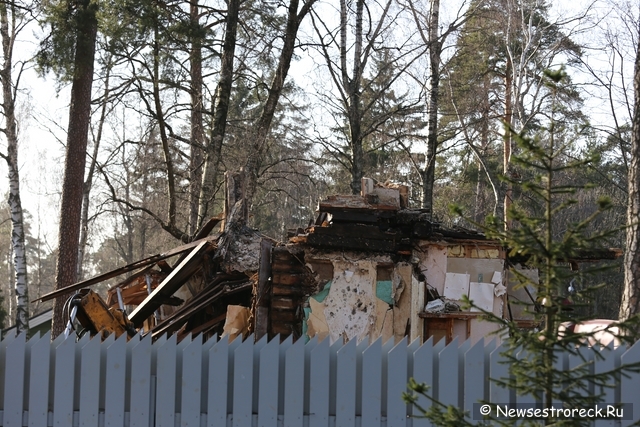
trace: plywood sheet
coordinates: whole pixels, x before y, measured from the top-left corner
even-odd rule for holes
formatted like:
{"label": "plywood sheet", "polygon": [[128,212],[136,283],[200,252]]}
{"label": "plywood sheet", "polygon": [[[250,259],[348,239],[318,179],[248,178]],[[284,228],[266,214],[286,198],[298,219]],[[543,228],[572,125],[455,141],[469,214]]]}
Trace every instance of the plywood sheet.
{"label": "plywood sheet", "polygon": [[491,312],[493,310],[494,302],[494,289],[495,285],[493,283],[471,282],[469,286],[469,298],[475,305],[469,310],[473,312],[478,312],[482,310]]}
{"label": "plywood sheet", "polygon": [[450,299],[459,301],[462,300],[463,296],[468,296],[469,289],[470,275],[463,273],[446,273],[446,278],[444,288],[444,297]]}
{"label": "plywood sheet", "polygon": [[433,245],[428,247],[427,251],[420,259],[419,267],[421,272],[425,275],[426,279],[427,285],[436,289],[440,295],[443,295],[446,276],[448,259],[447,258],[447,247]]}

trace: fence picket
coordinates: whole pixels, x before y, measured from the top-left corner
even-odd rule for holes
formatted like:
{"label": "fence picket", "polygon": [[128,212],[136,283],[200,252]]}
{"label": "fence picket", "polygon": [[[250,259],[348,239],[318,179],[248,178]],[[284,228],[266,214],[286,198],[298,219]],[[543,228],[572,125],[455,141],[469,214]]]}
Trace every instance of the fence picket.
{"label": "fence picket", "polygon": [[473,412],[473,404],[486,399],[488,396],[484,396],[484,389],[483,385],[487,376],[485,372],[484,359],[484,342],[481,340],[464,353],[464,384],[463,388],[464,392],[462,409],[469,412],[472,416]]}
{"label": "fence picket", "polygon": [[182,426],[200,427],[201,401],[200,397],[201,389],[202,361],[202,336],[197,336],[182,350],[181,400],[180,415],[181,413],[180,424]]}
{"label": "fence picket", "polygon": [[456,338],[442,350],[438,354],[439,363],[438,368],[440,374],[438,380],[438,400],[445,405],[459,406],[458,399],[458,368],[459,364],[458,359],[458,342]]}
{"label": "fence picket", "polygon": [[277,427],[278,415],[278,390],[273,389],[278,387],[279,369],[279,343],[277,339],[273,339],[260,350],[259,380],[258,411],[258,427]]}
{"label": "fence picket", "polygon": [[311,351],[310,360],[310,378],[308,387],[310,396],[309,409],[309,427],[329,427],[329,421],[330,371],[330,350],[329,339],[325,338]]}
{"label": "fence picket", "polygon": [[494,382],[493,380],[507,378],[509,374],[506,359],[502,354],[506,349],[505,345],[500,345],[490,353],[490,364],[489,377],[491,381],[489,385],[489,401],[494,404],[509,404],[510,392],[507,388],[502,387]]}
{"label": "fence picket", "polygon": [[[629,405],[628,410],[632,410],[635,418],[636,419],[640,418],[640,393],[638,393],[638,384],[640,384],[640,372],[631,372],[621,378],[621,402]],[[635,366],[637,370],[640,366],[640,342],[637,342],[623,354],[621,358],[621,364],[628,367]],[[632,419],[621,421],[621,427],[626,427],[632,425],[635,421]]]}
{"label": "fence picket", "polygon": [[174,334],[163,344],[158,348],[157,353],[156,396],[156,416],[155,421],[157,427],[175,427],[176,397],[175,395],[177,391],[176,384],[177,344],[177,338]]}
{"label": "fence picket", "polygon": [[285,382],[284,419],[283,427],[294,427],[302,425],[304,402],[304,340],[299,340],[286,351],[285,360],[285,367],[284,378]]}
{"label": "fence picket", "polygon": [[[425,343],[414,352],[413,371],[413,377],[417,383],[421,384],[423,383],[429,387],[427,394],[431,396],[434,390],[433,371],[434,358],[433,345],[433,337],[430,337]],[[432,404],[431,400],[424,396],[418,396],[417,405],[428,411]],[[413,427],[427,427],[433,425],[427,418],[417,418],[413,420]]]}
{"label": "fence picket", "polygon": [[125,390],[126,360],[126,334],[123,334],[112,344],[107,348],[107,375],[105,381],[105,426],[109,427],[124,426]]}
{"label": "fence picket", "polygon": [[82,348],[81,357],[80,378],[81,376],[80,390],[79,426],[95,426],[98,421],[99,402],[100,392],[100,337],[89,340]]}
{"label": "fence picket", "polygon": [[[252,412],[253,366],[253,339],[245,339],[242,343],[234,352],[233,391],[233,427],[243,427],[251,425]],[[236,340],[240,340],[239,336]]]}
{"label": "fence picket", "polygon": [[151,336],[149,333],[133,347],[131,354],[131,367],[130,388],[131,392],[130,409],[130,426],[150,427],[153,424],[152,419],[155,409],[152,405],[151,396],[151,361],[152,355]]}
{"label": "fence picket", "polygon": [[34,343],[31,349],[30,372],[28,405],[29,415],[29,427],[38,427],[47,425],[48,412],[50,368],[50,352],[52,346],[50,342],[50,332],[48,332]]}
{"label": "fence picket", "polygon": [[362,422],[362,426],[380,426],[382,391],[382,339],[378,338],[363,352],[362,361],[362,413],[361,418]]}
{"label": "fence picket", "polygon": [[10,342],[6,347],[5,360],[4,406],[3,419],[3,425],[7,427],[22,427],[23,402],[25,375],[26,337],[26,333],[21,333],[18,337]]}
{"label": "fence picket", "polygon": [[351,340],[340,349],[337,353],[336,380],[336,387],[335,391],[336,399],[336,410],[335,415],[336,423],[336,427],[355,427],[355,416],[356,374],[356,340]]}
{"label": "fence picket", "polygon": [[[372,343],[351,341],[347,343],[313,340],[309,342],[263,338],[254,344],[253,338],[202,342],[202,337],[177,343],[176,336],[153,343],[150,337],[135,337],[127,343],[126,337],[104,340],[84,338],[76,343],[73,337],[49,342],[49,335],[27,341],[23,335],[0,341],[2,369],[0,427],[45,426],[165,426],[284,427],[297,426],[320,427],[422,427],[431,425],[428,420],[411,417],[414,412],[401,398],[410,377],[434,387],[428,392],[437,400],[472,412],[474,403],[484,399],[496,404],[535,403],[534,396],[515,396],[514,392],[490,382],[489,378],[506,379],[509,367],[501,353],[506,348],[491,342],[436,344],[431,339],[422,345],[402,339],[396,346],[391,339],[384,343],[379,339]],[[640,343],[630,348],[579,348],[576,355],[560,354],[558,367],[569,370],[583,365],[587,373],[602,373],[640,363]],[[640,408],[640,394],[636,392],[640,374],[630,373],[609,382],[617,386],[594,389],[590,382],[582,393],[604,393],[603,403],[626,403]],[[634,420],[596,420],[595,426],[628,426]],[[431,401],[421,397],[417,402],[427,410]],[[517,360],[526,358],[524,351],[515,351]]]}
{"label": "fence picket", "polygon": [[73,336],[62,341],[55,349],[54,391],[53,396],[53,423],[54,427],[70,426],[73,422],[73,402],[74,388],[75,352],[75,341]]}
{"label": "fence picket", "polygon": [[207,427],[226,426],[227,415],[228,383],[229,347],[228,336],[218,341],[209,351],[208,369],[209,373],[209,387],[207,409]]}
{"label": "fence picket", "polygon": [[405,337],[388,353],[387,368],[388,375],[387,390],[387,427],[406,427],[407,405],[402,399],[402,394],[406,389],[408,379],[407,375],[408,371],[407,350],[407,338]]}

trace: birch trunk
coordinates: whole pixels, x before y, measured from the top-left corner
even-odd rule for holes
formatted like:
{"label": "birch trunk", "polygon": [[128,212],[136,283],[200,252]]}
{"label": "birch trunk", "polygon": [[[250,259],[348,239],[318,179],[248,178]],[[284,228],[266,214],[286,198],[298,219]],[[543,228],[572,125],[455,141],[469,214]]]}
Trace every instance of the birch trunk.
{"label": "birch trunk", "polygon": [[15,271],[16,325],[16,334],[28,332],[29,304],[27,280],[27,269],[23,213],[20,196],[20,190],[18,156],[18,133],[15,112],[15,95],[12,76],[12,56],[15,37],[15,15],[13,9],[10,18],[7,3],[1,3],[0,8],[0,31],[2,40],[3,62],[0,77],[2,81],[3,102],[2,106],[5,119],[5,127],[4,132],[7,139],[7,153],[3,156],[8,163],[9,195],[8,200],[12,225],[11,239],[13,252],[13,262]]}
{"label": "birch trunk", "polygon": [[[76,45],[69,115],[63,184],[60,211],[60,222],[58,238],[59,257],[57,262],[55,286],[57,290],[64,288],[76,282],[82,199],[87,141],[91,110],[91,92],[93,80],[94,60],[97,29],[96,4],[89,0],[84,0],[78,3],[78,13],[82,15],[76,31]],[[62,308],[69,294],[55,298],[51,338],[53,339],[63,332],[65,324]]]}

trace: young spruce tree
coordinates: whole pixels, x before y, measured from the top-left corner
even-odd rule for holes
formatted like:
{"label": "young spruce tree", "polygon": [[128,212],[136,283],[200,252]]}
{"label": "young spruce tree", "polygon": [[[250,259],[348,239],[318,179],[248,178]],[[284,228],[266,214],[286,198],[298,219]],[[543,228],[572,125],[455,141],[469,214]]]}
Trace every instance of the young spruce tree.
{"label": "young spruce tree", "polygon": [[[560,135],[566,135],[566,123],[562,120],[561,105],[556,99],[549,114],[549,123],[534,136],[508,130],[518,145],[517,155],[513,155],[512,161],[522,169],[522,175],[528,179],[506,179],[520,194],[520,200],[527,200],[527,204],[514,202],[507,213],[514,225],[506,231],[504,225],[495,218],[489,218],[482,228],[489,238],[499,239],[507,250],[510,259],[526,260],[526,265],[539,271],[539,279],[537,283],[513,268],[509,274],[515,274],[520,286],[529,286],[535,288],[538,300],[528,307],[539,327],[534,329],[522,329],[515,323],[485,312],[487,320],[502,324],[508,334],[505,341],[507,348],[503,355],[509,367],[509,378],[495,380],[500,386],[515,390],[517,394],[534,396],[541,408],[586,408],[602,402],[602,393],[597,392],[610,386],[627,370],[638,370],[636,366],[623,366],[613,371],[594,375],[591,369],[592,361],[607,355],[607,348],[601,351],[584,345],[590,334],[562,332],[562,322],[579,322],[587,319],[579,315],[581,302],[588,302],[594,289],[574,286],[573,292],[568,292],[569,284],[582,283],[584,278],[602,268],[582,265],[579,270],[569,269],[567,261],[589,251],[606,248],[612,230],[595,230],[591,225],[595,219],[612,205],[607,198],[600,198],[592,214],[577,223],[566,224],[561,231],[553,228],[553,217],[577,202],[572,195],[589,189],[589,185],[568,185],[557,178],[592,162],[594,157],[574,161],[567,154],[569,143]],[[591,420],[548,417],[536,420],[496,419],[474,420],[471,415],[455,407],[447,407],[430,398],[427,386],[412,380],[409,385],[411,392],[404,395],[405,401],[415,404],[420,393],[434,402],[428,412],[418,407],[434,424],[442,426],[500,425],[543,425],[566,426],[590,425]],[[544,78],[552,96],[558,97],[566,74],[561,71],[545,71]],[[582,358],[583,363],[572,369],[560,369],[558,363],[567,353]],[[622,330],[628,329],[626,322],[615,325]],[[620,336],[620,340],[629,342],[634,337]],[[531,205],[537,205],[539,209],[531,209]],[[572,303],[569,310],[567,304],[569,299]],[[638,322],[635,317],[627,322]],[[525,353],[528,357],[517,357]],[[460,208],[454,208],[461,215]]]}

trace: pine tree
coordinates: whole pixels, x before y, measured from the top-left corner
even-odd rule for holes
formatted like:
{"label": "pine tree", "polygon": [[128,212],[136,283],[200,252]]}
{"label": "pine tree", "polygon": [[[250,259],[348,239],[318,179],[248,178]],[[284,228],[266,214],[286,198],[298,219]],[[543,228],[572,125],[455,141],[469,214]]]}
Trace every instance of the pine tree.
{"label": "pine tree", "polygon": [[[561,116],[557,97],[562,91],[564,71],[546,71],[543,80],[555,98],[551,108],[549,122],[541,126],[535,135],[510,131],[520,152],[511,159],[531,175],[522,180],[505,177],[528,203],[515,203],[510,206],[507,219],[513,221],[513,227],[505,230],[501,221],[492,216],[484,227],[488,237],[498,239],[509,251],[509,256],[527,260],[529,266],[538,269],[540,278],[538,283],[534,283],[526,276],[515,273],[520,285],[535,287],[539,302],[538,308],[528,307],[542,329],[521,329],[514,321],[506,321],[486,313],[488,320],[505,324],[509,335],[506,341],[507,349],[503,354],[509,366],[509,378],[497,380],[498,385],[514,389],[519,394],[534,396],[546,408],[552,407],[554,402],[560,402],[572,407],[586,407],[600,402],[601,395],[589,392],[589,385],[604,386],[621,372],[615,371],[595,375],[589,372],[590,362],[585,362],[581,367],[568,371],[557,368],[557,362],[562,354],[579,355],[578,348],[589,334],[560,334],[561,324],[566,321],[579,322],[588,318],[565,309],[568,296],[573,299],[575,308],[580,308],[580,300],[587,300],[594,291],[593,287],[579,288],[575,294],[568,295],[567,286],[573,280],[580,282],[600,268],[590,267],[575,271],[566,267],[567,260],[574,258],[581,252],[608,247],[609,230],[597,232],[589,230],[589,225],[612,206],[607,198],[600,199],[594,213],[578,222],[566,224],[562,231],[555,228],[553,218],[576,203],[573,197],[577,191],[589,186],[558,183],[557,177],[566,171],[580,169],[596,159],[590,158],[575,160],[567,157],[566,153],[571,141],[565,138],[567,130],[562,120],[555,120]],[[474,425],[459,408],[446,408],[435,404],[426,415],[438,425]],[[581,425],[591,421],[547,418],[544,424],[563,425]],[[415,392],[426,394],[425,386],[412,382],[409,387]],[[491,419],[491,425],[512,425],[516,420],[502,421]],[[628,323],[617,325],[624,328],[632,323],[637,324],[638,318],[631,318]],[[404,398],[413,403],[416,396],[407,394]],[[539,211],[528,208],[531,203],[539,205]],[[525,352],[529,357],[518,358],[519,351]],[[596,359],[601,354],[594,351]],[[619,337],[629,341],[631,337]],[[629,365],[626,369],[638,369]]]}

